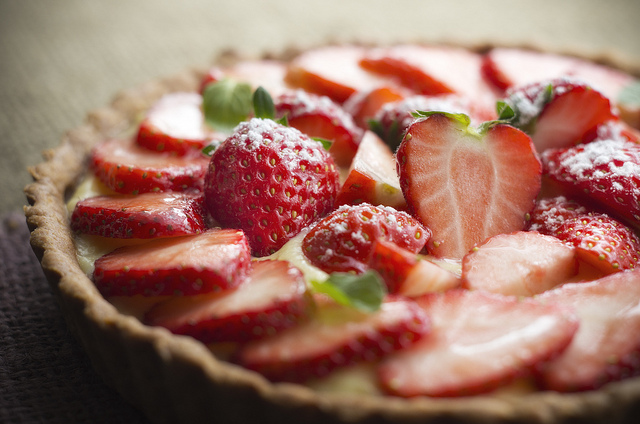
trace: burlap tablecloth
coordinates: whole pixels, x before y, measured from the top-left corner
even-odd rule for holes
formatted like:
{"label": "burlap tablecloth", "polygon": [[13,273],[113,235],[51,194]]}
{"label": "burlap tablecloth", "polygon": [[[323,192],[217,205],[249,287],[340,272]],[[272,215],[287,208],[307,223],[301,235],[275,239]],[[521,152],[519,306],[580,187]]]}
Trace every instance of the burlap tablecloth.
{"label": "burlap tablecloth", "polygon": [[64,131],[81,124],[88,111],[106,104],[118,90],[138,85],[149,79],[169,75],[189,66],[207,64],[224,49],[235,49],[249,56],[265,51],[281,51],[290,46],[304,47],[330,41],[366,41],[387,43],[416,40],[472,42],[494,40],[509,44],[534,43],[550,46],[558,50],[576,50],[591,53],[613,51],[640,61],[640,0],[545,0],[525,1],[503,0],[459,0],[455,2],[424,0],[326,0],[319,2],[276,0],[264,1],[174,0],[0,0],[0,219],[0,401],[0,423],[117,423],[140,423],[146,420],[97,378],[81,348],[68,332],[51,291],[28,244],[28,232],[20,211],[25,199],[21,189],[31,180],[25,168],[40,161],[40,151],[57,145]]}

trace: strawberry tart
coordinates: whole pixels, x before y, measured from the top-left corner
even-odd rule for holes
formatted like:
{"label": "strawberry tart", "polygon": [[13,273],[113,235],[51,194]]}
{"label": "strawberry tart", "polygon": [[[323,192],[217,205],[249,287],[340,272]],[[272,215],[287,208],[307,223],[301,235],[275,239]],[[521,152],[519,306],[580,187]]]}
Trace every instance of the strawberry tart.
{"label": "strawberry tart", "polygon": [[26,188],[32,245],[74,331],[105,381],[156,422],[452,422],[556,423],[563,422],[633,422],[640,408],[640,268],[636,270],[640,253],[640,68],[613,67],[613,60],[593,60],[523,48],[466,48],[437,45],[404,44],[382,47],[354,45],[325,46],[277,57],[254,59],[223,57],[210,70],[195,69],[118,94],[111,105],[91,113],[85,126],[74,130],[31,171],[35,182]]}

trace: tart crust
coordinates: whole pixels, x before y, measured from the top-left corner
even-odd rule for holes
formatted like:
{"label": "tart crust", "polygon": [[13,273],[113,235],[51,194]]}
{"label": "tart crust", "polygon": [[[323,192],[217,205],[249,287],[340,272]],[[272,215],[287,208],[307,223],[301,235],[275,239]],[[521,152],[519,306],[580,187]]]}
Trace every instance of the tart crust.
{"label": "tart crust", "polygon": [[[87,169],[87,157],[92,147],[101,140],[123,134],[130,130],[152,103],[167,92],[197,90],[205,69],[189,69],[175,76],[159,80],[119,93],[108,106],[90,113],[84,125],[68,132],[58,147],[44,153],[44,162],[30,169],[34,182],[24,189],[30,205],[24,208],[31,234],[31,245],[58,300],[69,327],[84,347],[96,370],[106,382],[156,423],[206,423],[222,418],[221,422],[281,423],[286,422],[323,423],[400,423],[434,422],[488,423],[635,422],[640,411],[640,377],[609,384],[597,391],[563,394],[551,392],[538,392],[524,395],[512,394],[450,399],[405,399],[365,395],[321,394],[300,385],[270,382],[256,373],[217,359],[203,344],[189,337],[173,335],[165,329],[146,326],[135,318],[121,314],[105,300],[79,266],[64,200]],[[639,75],[640,66],[610,55],[588,58]],[[216,63],[234,61],[234,54],[224,54]],[[292,53],[288,52],[278,56],[289,57]],[[476,51],[487,48],[475,46]]]}

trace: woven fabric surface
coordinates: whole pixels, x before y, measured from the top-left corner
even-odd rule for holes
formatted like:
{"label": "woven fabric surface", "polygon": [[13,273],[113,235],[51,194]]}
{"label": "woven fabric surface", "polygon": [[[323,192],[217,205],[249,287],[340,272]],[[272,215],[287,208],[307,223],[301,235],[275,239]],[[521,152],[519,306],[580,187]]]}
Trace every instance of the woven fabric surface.
{"label": "woven fabric surface", "polygon": [[53,293],[30,247],[28,239],[29,235],[24,217],[17,212],[3,215],[0,230],[0,327],[0,423],[39,423],[54,424],[87,423],[102,424],[119,423],[142,424],[147,422],[140,412],[128,404],[114,391],[105,385],[93,370],[87,357],[78,342],[68,330]]}

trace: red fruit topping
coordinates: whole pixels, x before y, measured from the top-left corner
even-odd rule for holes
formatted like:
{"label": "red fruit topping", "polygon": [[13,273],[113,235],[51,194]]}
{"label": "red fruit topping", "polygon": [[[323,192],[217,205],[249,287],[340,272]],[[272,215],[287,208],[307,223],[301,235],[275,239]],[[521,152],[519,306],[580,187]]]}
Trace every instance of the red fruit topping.
{"label": "red fruit topping", "polygon": [[619,140],[605,139],[565,149],[555,149],[544,152],[542,156],[545,175],[560,186],[570,196],[584,198],[591,202],[596,202],[601,209],[611,215],[621,219],[633,227],[640,228],[640,205],[638,201],[640,194],[640,144]]}
{"label": "red fruit topping", "polygon": [[557,79],[538,82],[508,91],[509,101],[518,116],[517,126],[530,134],[539,153],[549,148],[567,147],[581,142],[600,125],[614,119],[609,100],[599,92],[590,88],[584,83],[576,80],[564,79]]}
{"label": "red fruit topping", "polygon": [[594,214],[590,213],[565,220],[558,228],[553,235],[559,239],[576,247],[579,259],[590,264],[599,270],[607,274],[624,270],[634,269],[640,256],[640,240],[633,231],[619,222],[603,214]]}
{"label": "red fruit topping", "polygon": [[304,52],[298,56],[290,63],[286,78],[287,82],[292,86],[313,93],[327,96],[339,103],[343,103],[353,94],[360,91],[368,91],[376,87],[389,86],[389,81],[367,71],[360,66],[360,61],[366,52],[365,48],[354,46],[331,46],[318,48]]}
{"label": "red fruit topping", "polygon": [[563,196],[559,196],[551,198],[540,199],[536,204],[530,215],[530,220],[528,230],[537,232],[548,235],[554,235],[560,226],[567,220],[588,214],[590,210],[575,200],[568,199]]}
{"label": "red fruit topping", "polygon": [[210,230],[197,235],[158,239],[154,239],[144,244],[121,247],[95,261],[94,281],[97,287],[104,296],[131,296],[139,294],[145,296],[180,295],[194,295],[229,289],[238,286],[245,276],[250,265],[250,253],[246,239],[241,231],[233,230]]}
{"label": "red fruit topping", "polygon": [[521,131],[506,125],[493,125],[483,135],[468,127],[468,123],[444,114],[434,114],[413,124],[409,129],[396,154],[401,187],[409,209],[432,233],[432,237],[426,248],[437,257],[462,258],[475,245],[494,235],[522,230],[525,225],[525,217],[533,207],[541,185],[541,166],[529,137]]}
{"label": "red fruit topping", "polygon": [[426,395],[437,397],[470,395],[488,392],[528,373],[535,367],[559,354],[570,342],[578,327],[578,322],[564,310],[551,303],[544,304],[530,300],[519,300],[515,297],[488,293],[480,291],[450,290],[443,293],[423,296],[416,301],[432,319],[433,327],[432,333],[408,349],[395,353],[383,361],[379,368],[379,374],[383,387],[392,394],[407,397]]}
{"label": "red fruit topping", "polygon": [[556,238],[535,232],[520,231],[515,233],[498,235],[490,238],[464,257],[462,263],[462,275],[463,287],[474,290],[482,290],[506,295],[525,296],[531,296],[541,293],[566,281],[577,274],[578,268],[575,249],[562,242]]}
{"label": "red fruit topping", "polygon": [[412,252],[384,239],[378,239],[374,245],[369,264],[370,268],[378,272],[385,282],[388,292],[410,297],[417,297],[427,293],[443,291],[459,286],[460,280],[455,274],[427,260],[421,258]]}
{"label": "red fruit topping", "polygon": [[541,301],[563,305],[573,308],[580,320],[580,326],[572,342],[563,354],[542,368],[540,378],[543,388],[562,392],[597,389],[607,383],[640,374],[640,313],[640,271],[630,271],[613,274],[596,281],[568,284],[538,296]]}
{"label": "red fruit topping", "polygon": [[384,105],[401,100],[407,96],[406,91],[399,88],[383,87],[378,87],[368,91],[357,92],[348,99],[343,105],[344,110],[352,115],[355,123],[364,130],[369,128],[368,123]]}
{"label": "red fruit topping", "polygon": [[313,264],[326,272],[344,272],[353,271],[360,273],[366,271],[375,240],[384,239],[393,242],[404,248],[416,253],[420,251],[428,239],[430,234],[413,218],[407,214],[388,207],[373,206],[369,204],[363,204],[352,206],[342,206],[316,224],[304,237],[301,248],[305,255]]}
{"label": "red fruit topping", "polygon": [[175,297],[156,306],[145,315],[146,324],[163,326],[176,334],[189,335],[205,343],[220,342],[240,342],[272,335],[282,330],[297,324],[308,317],[312,306],[312,298],[307,293],[305,281],[300,271],[283,261],[258,261],[252,263],[252,267],[246,280],[236,288],[219,293],[196,296]]}
{"label": "red fruit topping", "polygon": [[131,195],[108,195],[92,197],[82,200],[77,203],[70,219],[71,228],[75,231],[87,234],[115,238],[157,238],[200,233],[206,229],[204,215],[202,194],[180,193],[161,193],[146,193],[135,196]]}
{"label": "red fruit topping", "polygon": [[353,160],[348,174],[336,199],[336,205],[368,203],[375,205],[389,206],[398,209],[406,209],[406,203],[402,194],[396,170],[395,159],[389,147],[376,135],[372,132],[366,131],[363,137],[356,155]]}
{"label": "red fruit topping", "polygon": [[273,253],[312,222],[322,217],[332,210],[339,187],[339,175],[333,160],[319,142],[314,141],[296,129],[277,124],[273,121],[254,118],[239,125],[234,134],[219,146],[212,156],[205,182],[205,205],[209,213],[223,226],[241,229],[245,231],[254,255],[261,256]]}
{"label": "red fruit topping", "polygon": [[172,93],[164,96],[149,110],[145,118],[140,124],[136,140],[139,145],[153,151],[162,152],[171,152],[180,156],[205,147],[213,139],[223,139],[223,135],[214,133],[206,128],[201,107],[203,98],[197,93]]}
{"label": "red fruit topping", "polygon": [[135,194],[156,191],[182,191],[192,188],[201,190],[209,159],[198,151],[179,157],[166,153],[153,152],[136,145],[132,140],[121,140],[115,139],[101,143],[94,148],[91,158],[91,165],[96,176],[109,188],[119,193],[126,194]]}
{"label": "red fruit topping", "polygon": [[348,114],[337,104],[327,97],[308,93],[300,90],[282,95],[275,99],[276,118],[286,116],[288,124],[313,138],[320,138],[332,142],[329,150],[337,165],[348,167],[357,151],[363,135],[362,131],[354,122],[352,117]]}
{"label": "red fruit topping", "polygon": [[362,362],[371,362],[389,353],[410,346],[430,331],[430,324],[427,315],[413,301],[390,297],[383,302],[379,310],[373,313],[366,314],[340,306],[325,306],[320,309],[317,317],[311,321],[282,332],[272,337],[266,338],[250,343],[241,349],[235,360],[245,367],[258,372],[274,381],[304,381],[312,377],[322,377],[338,367],[343,367]]}

